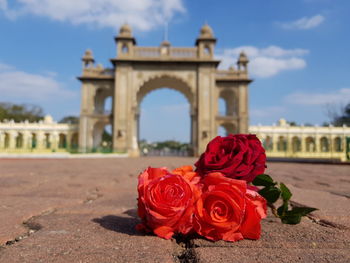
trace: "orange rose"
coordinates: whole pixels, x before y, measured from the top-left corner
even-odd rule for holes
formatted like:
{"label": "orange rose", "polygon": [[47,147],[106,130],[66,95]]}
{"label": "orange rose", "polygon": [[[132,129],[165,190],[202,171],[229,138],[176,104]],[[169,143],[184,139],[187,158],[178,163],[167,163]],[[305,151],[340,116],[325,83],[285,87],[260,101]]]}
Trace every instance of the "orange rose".
{"label": "orange rose", "polygon": [[173,170],[172,172],[173,174],[177,174],[182,176],[187,180],[191,182],[193,184],[197,184],[201,178],[198,173],[193,171],[193,167],[189,165],[185,165],[187,166],[182,166]]}
{"label": "orange rose", "polygon": [[[136,227],[139,229],[152,230],[158,236],[166,239],[170,239],[174,233],[179,233],[186,234],[192,230],[193,206],[197,190],[194,186],[179,170],[174,173],[170,173],[164,168],[149,168],[139,175],[138,191],[139,195],[138,202],[138,213],[142,221],[143,222]],[[191,174],[193,180],[194,175]],[[182,171],[186,174],[188,172]]]}
{"label": "orange rose", "polygon": [[202,187],[202,194],[195,204],[194,228],[197,233],[211,240],[219,240],[234,241],[241,240],[245,238],[256,239],[260,238],[260,220],[266,216],[266,201],[257,193],[247,189],[247,183],[243,180],[238,180],[225,177],[220,173],[210,173],[201,181]]}

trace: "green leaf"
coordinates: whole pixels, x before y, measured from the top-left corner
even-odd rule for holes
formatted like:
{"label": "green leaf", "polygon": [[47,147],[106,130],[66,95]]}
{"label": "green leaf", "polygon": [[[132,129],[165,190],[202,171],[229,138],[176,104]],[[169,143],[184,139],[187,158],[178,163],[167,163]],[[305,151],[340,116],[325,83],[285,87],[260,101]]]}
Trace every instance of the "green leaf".
{"label": "green leaf", "polygon": [[288,215],[288,214],[284,216],[281,219],[282,223],[287,224],[299,224],[301,220],[301,217],[303,217],[299,214],[292,214]]}
{"label": "green leaf", "polygon": [[305,216],[310,213],[316,210],[318,210],[317,208],[307,207],[293,207],[292,210],[288,211],[288,213],[292,215],[294,214],[298,214],[302,216]]}
{"label": "green leaf", "polygon": [[288,209],[288,202],[284,202],[277,210],[277,214],[281,217],[283,217],[286,212]]}
{"label": "green leaf", "polygon": [[267,201],[267,202],[272,203],[276,202],[278,198],[279,198],[281,193],[279,189],[277,187],[271,186],[270,187],[266,187],[259,191],[259,194],[264,197]]}
{"label": "green leaf", "polygon": [[283,201],[285,201],[285,202],[289,200],[290,200],[290,199],[292,195],[292,194],[288,188],[284,183],[280,183],[281,196],[282,196]]}
{"label": "green leaf", "polygon": [[276,184],[270,176],[266,174],[261,174],[259,175],[254,179],[252,183],[254,184],[252,185],[259,186],[274,186]]}

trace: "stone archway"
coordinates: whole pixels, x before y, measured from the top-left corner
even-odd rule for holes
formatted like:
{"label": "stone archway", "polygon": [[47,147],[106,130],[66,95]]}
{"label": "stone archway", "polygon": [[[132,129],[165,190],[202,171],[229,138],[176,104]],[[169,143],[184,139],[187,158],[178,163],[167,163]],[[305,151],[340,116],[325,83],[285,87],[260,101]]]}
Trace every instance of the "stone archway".
{"label": "stone archway", "polygon": [[[158,47],[141,47],[137,45],[130,26],[124,24],[115,39],[117,54],[112,60],[113,68],[105,68],[100,65],[96,65],[91,50],[87,50],[83,57],[83,72],[79,79],[82,83],[81,110],[79,128],[79,147],[81,152],[86,152],[93,147],[94,125],[99,122],[111,122],[113,152],[124,152],[130,155],[138,156],[139,105],[143,97],[150,92],[163,87],[167,87],[178,91],[186,97],[190,105],[191,127],[191,143],[194,155],[199,155],[204,151],[208,142],[217,135],[217,127],[225,123],[230,132],[239,133],[248,133],[248,85],[250,81],[247,68],[248,60],[245,54],[241,53],[237,61],[237,68],[232,67],[227,70],[218,70],[219,61],[214,56],[214,51],[216,40],[212,29],[207,25],[202,27],[193,47],[172,47],[168,41],[163,41]],[[218,107],[219,97],[223,98],[227,104],[225,116],[219,116]],[[104,100],[108,97],[112,97],[112,111],[110,115],[103,111]]]}

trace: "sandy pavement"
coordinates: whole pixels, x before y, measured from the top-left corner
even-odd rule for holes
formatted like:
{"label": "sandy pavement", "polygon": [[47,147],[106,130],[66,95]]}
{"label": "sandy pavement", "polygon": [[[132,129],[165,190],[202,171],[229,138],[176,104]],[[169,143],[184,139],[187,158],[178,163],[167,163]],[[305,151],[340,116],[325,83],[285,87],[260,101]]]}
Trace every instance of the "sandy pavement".
{"label": "sandy pavement", "polygon": [[136,158],[80,159],[15,160],[0,159],[0,262],[164,262],[350,262],[350,165],[336,165],[281,163],[269,163],[267,172],[276,180],[285,182],[293,192],[292,200],[298,203],[319,208],[310,218],[304,218],[298,226],[284,225],[270,215],[262,224],[262,238],[257,241],[248,240],[232,243],[222,241],[212,242],[202,239],[185,241],[165,240],[149,235],[138,233],[134,228],[139,221],[136,215],[137,175],[148,166],[175,168],[181,165],[194,163],[195,158],[155,157]]}

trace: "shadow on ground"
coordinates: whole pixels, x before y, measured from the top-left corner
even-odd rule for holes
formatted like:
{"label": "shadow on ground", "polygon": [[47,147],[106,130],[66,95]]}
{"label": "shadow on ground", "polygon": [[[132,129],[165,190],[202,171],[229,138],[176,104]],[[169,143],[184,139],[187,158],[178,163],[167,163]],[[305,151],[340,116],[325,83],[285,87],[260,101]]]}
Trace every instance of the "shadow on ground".
{"label": "shadow on ground", "polygon": [[142,233],[138,232],[135,228],[135,227],[140,221],[138,217],[137,218],[137,213],[136,209],[130,209],[122,213],[131,217],[126,217],[114,215],[107,215],[100,218],[95,218],[91,220],[94,222],[100,224],[100,226],[108,230],[109,230],[129,235],[138,236],[143,235]]}

